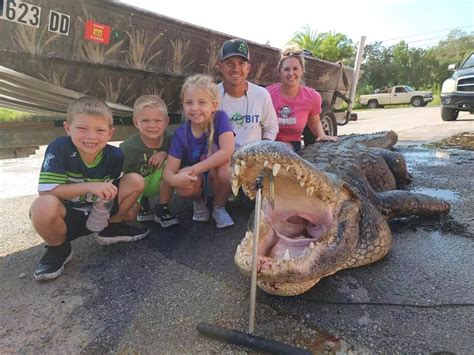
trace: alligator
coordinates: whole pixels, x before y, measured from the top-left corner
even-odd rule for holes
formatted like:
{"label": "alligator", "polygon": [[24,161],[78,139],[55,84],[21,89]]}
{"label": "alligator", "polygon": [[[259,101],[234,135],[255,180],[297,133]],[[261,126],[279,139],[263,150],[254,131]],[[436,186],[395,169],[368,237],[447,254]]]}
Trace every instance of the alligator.
{"label": "alligator", "polygon": [[[255,199],[257,177],[263,177],[262,201],[259,219],[259,235],[257,269],[257,285],[264,291],[271,294],[286,296],[298,295],[310,289],[322,278],[333,274],[340,270],[370,264],[384,257],[392,247],[392,235],[388,223],[390,219],[412,216],[441,216],[449,213],[450,205],[445,201],[419,193],[410,192],[406,188],[412,179],[402,155],[392,150],[398,139],[394,131],[373,134],[341,136],[337,143],[317,142],[304,148],[301,155],[296,154],[285,144],[280,142],[260,141],[245,146],[235,152],[231,160],[231,182],[233,193],[237,194],[240,188],[251,199]],[[251,274],[253,234],[252,222],[237,249],[234,259],[240,271],[247,275]]]}

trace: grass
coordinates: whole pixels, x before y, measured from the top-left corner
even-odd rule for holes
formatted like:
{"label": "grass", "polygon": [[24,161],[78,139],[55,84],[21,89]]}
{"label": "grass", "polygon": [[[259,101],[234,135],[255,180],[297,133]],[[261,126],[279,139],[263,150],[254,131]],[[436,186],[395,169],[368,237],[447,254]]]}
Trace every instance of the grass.
{"label": "grass", "polygon": [[33,116],[32,114],[6,109],[0,108],[0,122],[10,122],[27,121],[31,121]]}
{"label": "grass", "polygon": [[38,115],[2,108],[0,108],[0,123],[7,122],[41,122],[54,121],[58,119],[57,117],[53,117]]}

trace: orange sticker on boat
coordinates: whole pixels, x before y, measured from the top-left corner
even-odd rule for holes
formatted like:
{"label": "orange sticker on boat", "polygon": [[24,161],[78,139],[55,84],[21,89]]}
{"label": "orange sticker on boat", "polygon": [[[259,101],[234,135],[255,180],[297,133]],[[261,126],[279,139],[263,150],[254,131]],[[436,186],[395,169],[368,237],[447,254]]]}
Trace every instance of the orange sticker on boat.
{"label": "orange sticker on boat", "polygon": [[85,30],[84,39],[93,41],[104,44],[108,44],[110,39],[111,27],[107,25],[96,23],[90,20],[88,20],[85,25]]}

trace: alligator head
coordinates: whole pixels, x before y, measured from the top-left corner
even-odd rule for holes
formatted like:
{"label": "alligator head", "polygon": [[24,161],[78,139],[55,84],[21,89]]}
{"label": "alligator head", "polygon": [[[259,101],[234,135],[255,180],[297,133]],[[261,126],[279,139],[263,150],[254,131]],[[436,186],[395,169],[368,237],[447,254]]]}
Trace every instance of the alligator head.
{"label": "alligator head", "polygon": [[[341,269],[365,264],[381,258],[389,251],[391,243],[391,235],[385,221],[377,211],[368,211],[363,207],[360,195],[350,186],[335,175],[321,171],[292,151],[284,143],[263,141],[247,145],[234,153],[231,163],[231,178],[233,191],[236,195],[240,187],[249,198],[254,199],[256,194],[256,181],[258,176],[263,174],[262,206],[259,218],[259,234],[257,272],[258,286],[268,293],[280,295],[295,295],[304,292],[315,285],[321,278],[332,274]],[[241,271],[246,274],[250,274],[252,261],[253,229],[251,227],[236,250],[235,261]],[[371,238],[379,241],[371,244],[371,250],[361,250],[360,230],[359,223],[362,215],[373,215],[372,222],[382,226]]]}

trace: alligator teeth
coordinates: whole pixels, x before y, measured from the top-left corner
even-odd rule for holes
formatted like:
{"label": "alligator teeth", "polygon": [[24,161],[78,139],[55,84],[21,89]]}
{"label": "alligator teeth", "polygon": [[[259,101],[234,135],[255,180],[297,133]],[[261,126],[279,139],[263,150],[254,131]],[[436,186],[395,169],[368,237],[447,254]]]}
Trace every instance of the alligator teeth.
{"label": "alligator teeth", "polygon": [[283,260],[290,260],[290,256],[289,249],[286,249],[284,255]]}
{"label": "alligator teeth", "polygon": [[241,168],[239,164],[235,164],[234,167],[234,172],[236,176],[239,176],[240,174],[240,169],[241,171],[240,167]]}
{"label": "alligator teeth", "polygon": [[236,253],[239,254],[240,254],[240,249],[241,251],[240,243],[237,247],[237,249]]}
{"label": "alligator teeth", "polygon": [[310,245],[310,249],[314,249],[315,245],[314,242],[311,242]]}
{"label": "alligator teeth", "polygon": [[290,166],[288,165],[289,166],[285,166],[286,171],[289,171],[290,170]]}
{"label": "alligator teeth", "polygon": [[300,184],[301,187],[304,187],[305,186],[305,182],[303,181],[301,181]]}
{"label": "alligator teeth", "polygon": [[273,176],[277,176],[278,173],[281,167],[281,165],[277,163],[276,162],[273,166],[272,172],[273,174]]}
{"label": "alligator teeth", "polygon": [[234,195],[234,196],[238,196],[239,191],[239,187],[237,186],[232,185],[232,187],[231,185],[232,191]]}
{"label": "alligator teeth", "polygon": [[265,160],[263,166],[264,164],[264,168],[265,166],[266,168],[269,163],[269,161],[267,160]]}
{"label": "alligator teeth", "polygon": [[308,196],[312,196],[313,193],[315,188],[313,187],[307,187],[306,189],[306,193]]}
{"label": "alligator teeth", "polygon": [[243,167],[245,167],[246,163],[243,159],[241,162],[240,160],[240,165]]}

